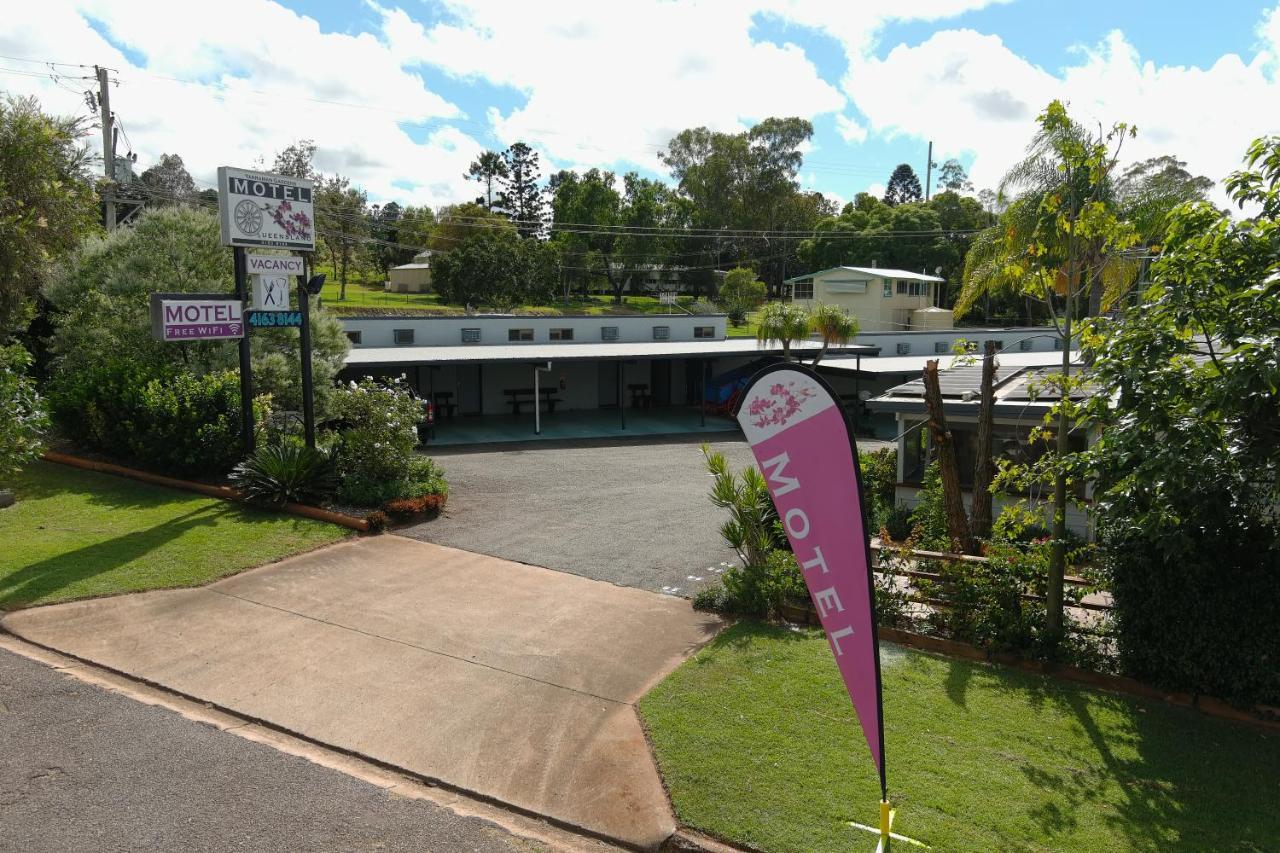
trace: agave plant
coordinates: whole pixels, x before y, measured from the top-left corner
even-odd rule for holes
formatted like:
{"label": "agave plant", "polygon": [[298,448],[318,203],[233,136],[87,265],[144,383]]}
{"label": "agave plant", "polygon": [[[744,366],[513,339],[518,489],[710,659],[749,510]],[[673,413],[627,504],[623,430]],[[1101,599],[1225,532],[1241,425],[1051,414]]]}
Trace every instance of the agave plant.
{"label": "agave plant", "polygon": [[338,483],[333,463],[325,453],[300,445],[285,444],[274,446],[259,446],[251,456],[236,467],[231,474],[232,484],[251,502],[275,506],[280,506],[288,502],[303,503],[317,503],[333,493]]}

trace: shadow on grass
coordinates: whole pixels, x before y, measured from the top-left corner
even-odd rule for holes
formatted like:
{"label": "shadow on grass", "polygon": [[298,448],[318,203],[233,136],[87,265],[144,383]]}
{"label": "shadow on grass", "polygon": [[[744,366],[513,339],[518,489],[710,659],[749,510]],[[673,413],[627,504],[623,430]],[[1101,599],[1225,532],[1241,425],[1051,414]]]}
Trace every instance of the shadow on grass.
{"label": "shadow on grass", "polygon": [[93,471],[47,462],[37,462],[22,472],[16,482],[16,491],[19,501],[34,501],[55,499],[65,495],[75,495],[90,505],[112,509],[147,509],[159,507],[171,502],[197,500],[218,500],[191,492],[183,491],[103,472]]}
{"label": "shadow on grass", "polygon": [[1047,796],[1027,813],[1049,839],[1076,831],[1084,814],[1097,815],[1129,841],[1131,849],[1159,851],[1280,851],[1280,812],[1264,805],[1280,793],[1280,737],[1240,725],[1208,718],[1192,710],[1118,696],[998,666],[950,660],[945,689],[952,701],[963,706],[966,687],[994,686],[1043,713],[1057,711],[1078,724],[1087,744],[1050,742],[1028,733],[1016,737],[1039,751],[1041,758],[1020,764],[1022,775]]}
{"label": "shadow on grass", "polygon": [[55,596],[59,592],[84,580],[116,570],[146,556],[150,552],[197,527],[216,524],[220,518],[237,511],[233,507],[214,505],[199,508],[144,530],[135,531],[87,545],[23,567],[9,575],[0,578],[0,608],[11,609],[30,605]]}

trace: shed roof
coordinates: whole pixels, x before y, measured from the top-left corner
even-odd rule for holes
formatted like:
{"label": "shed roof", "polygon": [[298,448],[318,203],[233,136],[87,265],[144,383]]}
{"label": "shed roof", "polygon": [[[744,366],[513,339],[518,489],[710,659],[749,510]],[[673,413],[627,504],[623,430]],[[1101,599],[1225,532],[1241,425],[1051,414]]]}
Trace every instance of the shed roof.
{"label": "shed roof", "polygon": [[[938,359],[940,370],[947,371],[953,368],[958,357],[951,354],[909,356],[886,356],[856,359],[847,357],[827,358],[820,362],[819,369],[823,371],[885,375],[896,374],[921,374],[927,361]],[[1005,353],[998,355],[999,363],[1007,368],[1050,366],[1061,364],[1062,353],[1058,351],[1038,351]]]}

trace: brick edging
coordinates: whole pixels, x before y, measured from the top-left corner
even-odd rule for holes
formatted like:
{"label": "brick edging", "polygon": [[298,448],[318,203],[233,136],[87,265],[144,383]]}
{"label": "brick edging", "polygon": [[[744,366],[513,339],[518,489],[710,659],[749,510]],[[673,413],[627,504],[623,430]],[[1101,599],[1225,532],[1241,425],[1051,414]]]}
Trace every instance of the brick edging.
{"label": "brick edging", "polygon": [[[207,484],[155,474],[112,463],[86,459],[55,451],[45,451],[41,457],[46,461],[78,468],[125,477],[152,484],[180,490],[190,491],[229,501],[243,502],[243,498],[238,491],[230,487]],[[369,532],[369,522],[365,519],[316,507],[287,502],[281,509],[290,514],[328,522],[361,532]]]}
{"label": "brick edging", "polygon": [[1212,697],[1159,689],[1132,678],[1108,674],[1066,665],[1058,665],[1027,659],[1014,654],[989,652],[966,643],[885,627],[877,627],[878,639],[921,650],[979,662],[993,662],[1030,672],[1049,676],[1114,693],[1185,707],[1193,707],[1209,716],[1248,724],[1271,731],[1280,732],[1280,719],[1237,708],[1222,700]]}

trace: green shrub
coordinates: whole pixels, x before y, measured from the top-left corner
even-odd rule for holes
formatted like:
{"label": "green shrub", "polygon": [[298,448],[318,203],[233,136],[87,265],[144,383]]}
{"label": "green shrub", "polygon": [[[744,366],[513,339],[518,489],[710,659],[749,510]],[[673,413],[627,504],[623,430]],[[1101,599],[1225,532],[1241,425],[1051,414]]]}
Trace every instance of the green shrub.
{"label": "green shrub", "polygon": [[25,371],[32,360],[23,347],[15,345],[0,346],[0,485],[19,471],[21,467],[38,456],[42,449],[42,435],[48,420],[43,402]]}
{"label": "green shrub", "polygon": [[229,471],[243,456],[239,377],[235,371],[221,371],[202,375],[173,371],[157,376],[133,361],[108,357],[95,365],[57,377],[49,394],[50,411],[59,427],[78,444],[113,457],[134,461],[148,468],[178,475],[221,475]]}
{"label": "green shrub", "polygon": [[726,593],[722,584],[718,582],[698,590],[692,601],[692,605],[695,610],[714,612],[726,612]]}
{"label": "green shrub", "polygon": [[903,542],[910,538],[914,528],[913,511],[903,503],[889,508],[883,515],[882,527],[884,532],[888,534],[889,538],[896,542]]}
{"label": "green shrub", "polygon": [[324,452],[291,443],[258,447],[253,454],[234,469],[231,476],[232,483],[250,501],[279,507],[287,502],[304,503],[319,503],[332,495],[336,487],[336,476],[332,462]]}
{"label": "green shrub", "polygon": [[[336,416],[337,437],[334,447],[334,458],[338,473],[340,497],[344,502],[361,506],[377,506],[389,500],[438,491],[442,477],[431,462],[416,456],[417,426],[422,418],[421,404],[398,379],[382,384],[366,378],[338,390],[332,397],[332,408]],[[421,484],[423,491],[414,491]]]}
{"label": "green shrub", "polygon": [[783,603],[790,601],[807,601],[809,597],[807,587],[794,555],[787,551],[775,550],[768,553],[761,564],[736,566],[725,571],[721,578],[724,591],[721,607],[724,612],[744,617],[769,618],[777,616]]}

